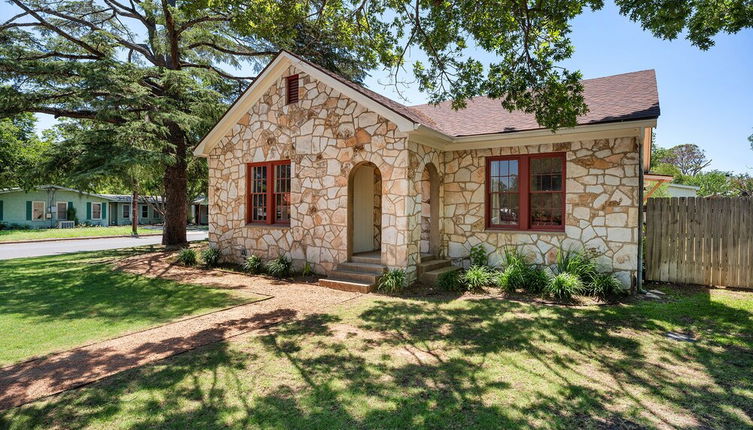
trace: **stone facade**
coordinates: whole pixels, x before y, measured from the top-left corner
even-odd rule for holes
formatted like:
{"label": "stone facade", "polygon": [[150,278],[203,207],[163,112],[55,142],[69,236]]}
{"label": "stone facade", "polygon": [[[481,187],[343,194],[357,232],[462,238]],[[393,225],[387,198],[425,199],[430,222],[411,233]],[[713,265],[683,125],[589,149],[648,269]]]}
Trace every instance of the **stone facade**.
{"label": "stone facade", "polygon": [[[379,168],[381,193],[381,247],[383,264],[395,268],[407,268],[408,230],[409,218],[406,211],[409,186],[407,136],[399,132],[394,124],[361,106],[333,89],[313,80],[300,70],[290,67],[285,76],[300,74],[299,103],[285,104],[285,80],[281,77],[219,143],[209,154],[209,194],[210,208],[209,241],[222,251],[226,259],[239,262],[248,255],[256,254],[269,259],[283,253],[291,256],[298,268],[307,260],[317,273],[326,273],[348,258],[348,181],[354,167],[368,162]],[[291,218],[289,226],[246,225],[246,163],[290,159],[292,168],[291,195]]]}
{"label": "stone facade", "polygon": [[[349,182],[354,168],[367,163],[377,168],[374,208],[375,242],[381,245],[382,263],[388,267],[406,269],[409,280],[415,279],[421,252],[428,247],[427,166],[433,166],[434,180],[440,183],[438,197],[429,203],[439,206],[439,252],[463,265],[472,245],[483,244],[490,251],[516,244],[538,264],[551,264],[560,248],[593,249],[604,269],[613,269],[625,284],[630,284],[636,270],[638,227],[638,145],[635,138],[621,138],[462,151],[442,151],[414,142],[393,123],[291,66],[209,153],[209,241],[222,251],[226,259],[239,262],[248,255],[256,254],[269,259],[283,253],[290,256],[298,268],[308,261],[317,273],[325,274],[349,258]],[[495,231],[485,231],[484,206],[485,156],[547,152],[567,152],[566,229],[559,233]],[[246,225],[246,164],[253,162],[291,159],[291,217],[290,226]],[[285,104],[285,76],[298,73],[300,81],[299,103]]]}
{"label": "stone facade", "polygon": [[[603,270],[613,270],[625,285],[630,285],[637,267],[639,164],[637,142],[635,138],[618,138],[479,150],[444,152],[444,245],[449,257],[461,264],[467,257],[472,246],[482,243],[488,251],[500,250],[515,244],[533,261],[541,265],[554,263],[558,249],[585,249],[594,252]],[[566,224],[564,232],[516,232],[485,229],[485,157],[491,156],[544,153],[566,152]],[[500,259],[499,252],[492,254],[492,260]]]}

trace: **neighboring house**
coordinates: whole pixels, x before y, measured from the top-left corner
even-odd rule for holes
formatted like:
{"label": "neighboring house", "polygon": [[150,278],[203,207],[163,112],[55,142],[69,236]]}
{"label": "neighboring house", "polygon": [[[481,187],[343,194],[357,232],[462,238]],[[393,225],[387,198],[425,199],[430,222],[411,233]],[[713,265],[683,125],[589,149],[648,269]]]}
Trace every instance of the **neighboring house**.
{"label": "neighboring house", "polygon": [[45,185],[34,188],[28,192],[17,188],[0,190],[0,222],[9,225],[13,224],[26,226],[32,228],[54,228],[59,226],[61,221],[73,221],[71,207],[75,212],[75,218],[81,223],[104,226],[109,225],[108,218],[108,204],[110,200],[104,196],[53,185]]}
{"label": "neighboring house", "polygon": [[[110,214],[109,223],[112,225],[132,225],[132,195],[123,195],[107,194],[105,195],[110,201]],[[140,196],[138,199],[138,224],[143,225],[160,224],[164,222],[163,216],[153,205],[162,205],[162,197],[146,197]]]}
{"label": "neighboring house", "polygon": [[505,247],[516,246],[538,264],[554,263],[558,249],[591,249],[605,268],[613,270],[626,286],[635,280],[639,264],[640,186],[642,173],[649,165],[651,131],[660,112],[654,71],[643,71],[583,81],[589,113],[578,119],[578,126],[553,132],[539,126],[532,115],[504,110],[499,101],[481,97],[469,100],[467,108],[454,112],[448,103],[407,107],[344,79],[284,51],[269,64],[195,149],[195,155],[209,158],[209,241],[229,259],[239,261],[253,253],[268,258],[283,254],[291,256],[298,268],[307,260],[318,273],[331,275],[330,285],[345,288],[373,283],[380,266],[405,269],[409,280],[440,270],[445,257],[457,265],[466,264],[471,246],[482,244],[496,262]]}
{"label": "neighboring house", "polygon": [[189,223],[200,225],[208,225],[208,199],[204,196],[200,196],[192,201],[189,214],[190,216]]}
{"label": "neighboring house", "polygon": [[688,185],[672,183],[668,183],[666,186],[666,192],[668,197],[696,197],[701,187]]}

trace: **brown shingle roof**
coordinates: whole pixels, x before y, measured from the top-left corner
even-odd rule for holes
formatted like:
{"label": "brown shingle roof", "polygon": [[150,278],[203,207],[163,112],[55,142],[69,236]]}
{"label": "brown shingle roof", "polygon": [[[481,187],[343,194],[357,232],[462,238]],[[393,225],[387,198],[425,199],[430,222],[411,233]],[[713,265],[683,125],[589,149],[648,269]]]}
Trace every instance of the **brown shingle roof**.
{"label": "brown shingle roof", "polygon": [[[655,74],[653,69],[581,81],[584,87],[584,97],[590,112],[576,120],[579,125],[657,118],[660,112]],[[422,113],[433,120],[446,135],[457,136],[513,132],[543,128],[536,121],[534,115],[518,111],[510,112],[503,108],[500,101],[484,97],[476,97],[468,101],[467,108],[455,111],[450,106],[450,102],[444,102],[437,105],[425,105],[411,106],[410,109]]]}
{"label": "brown shingle roof", "polygon": [[[294,57],[323,72],[407,119],[451,136],[462,136],[514,132],[528,130],[541,129],[534,116],[518,111],[510,112],[503,108],[500,101],[486,97],[476,97],[469,100],[465,109],[454,111],[449,101],[434,105],[427,104],[408,107],[340,76],[294,54],[288,53]],[[584,86],[584,97],[590,111],[576,120],[579,125],[657,118],[660,114],[656,79],[654,70],[647,70],[581,81]]]}

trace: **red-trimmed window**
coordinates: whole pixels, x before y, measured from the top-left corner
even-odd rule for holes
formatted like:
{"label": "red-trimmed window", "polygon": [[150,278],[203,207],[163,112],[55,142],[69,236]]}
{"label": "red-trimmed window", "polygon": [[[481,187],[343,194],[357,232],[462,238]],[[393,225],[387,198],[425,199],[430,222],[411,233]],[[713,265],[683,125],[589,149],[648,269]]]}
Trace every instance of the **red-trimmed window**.
{"label": "red-trimmed window", "polygon": [[295,74],[287,77],[286,80],[286,103],[288,104],[297,103],[299,100],[299,75]]}
{"label": "red-trimmed window", "polygon": [[273,224],[289,224],[290,218],[291,160],[283,160],[270,162],[250,163],[247,166],[247,223]]}
{"label": "red-trimmed window", "polygon": [[564,230],[565,220],[565,197],[566,159],[564,153],[538,154],[513,156],[488,157],[486,163],[486,226],[490,229],[533,230],[550,230],[559,231]]}

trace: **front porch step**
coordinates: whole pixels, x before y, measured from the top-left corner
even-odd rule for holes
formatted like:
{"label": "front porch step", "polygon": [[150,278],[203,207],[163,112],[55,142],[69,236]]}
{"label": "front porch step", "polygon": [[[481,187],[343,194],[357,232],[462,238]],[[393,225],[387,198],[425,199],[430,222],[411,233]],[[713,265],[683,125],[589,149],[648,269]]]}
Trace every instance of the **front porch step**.
{"label": "front porch step", "polygon": [[428,271],[419,275],[419,278],[422,283],[426,285],[431,285],[435,284],[440,275],[447,272],[456,271],[461,269],[448,263],[447,265]]}
{"label": "front porch step", "polygon": [[349,261],[350,262],[339,263],[337,269],[344,269],[344,270],[361,272],[372,273],[379,275],[385,274],[386,269],[383,265],[374,263],[369,263]]}
{"label": "front porch step", "polygon": [[437,258],[434,254],[423,254],[422,252],[421,257],[421,261],[422,263],[427,262],[434,260],[438,259]]}
{"label": "front porch step", "polygon": [[350,258],[350,262],[357,263],[363,263],[381,265],[381,256],[379,255],[365,254],[367,255],[354,255]]}
{"label": "front porch step", "polygon": [[432,259],[428,261],[422,259],[422,262],[418,266],[418,272],[419,276],[424,273],[446,266],[451,265],[451,261],[447,259]]}
{"label": "front porch step", "polygon": [[379,253],[367,253],[369,254],[353,255],[350,261],[341,263],[324,278],[319,280],[319,285],[330,288],[346,291],[364,293],[368,293],[375,290],[380,277],[387,271],[387,268],[381,264],[381,259]]}
{"label": "front porch step", "polygon": [[330,278],[323,278],[318,281],[320,286],[343,291],[363,293],[363,294],[372,292],[376,288],[376,284],[371,284],[346,280]]}

